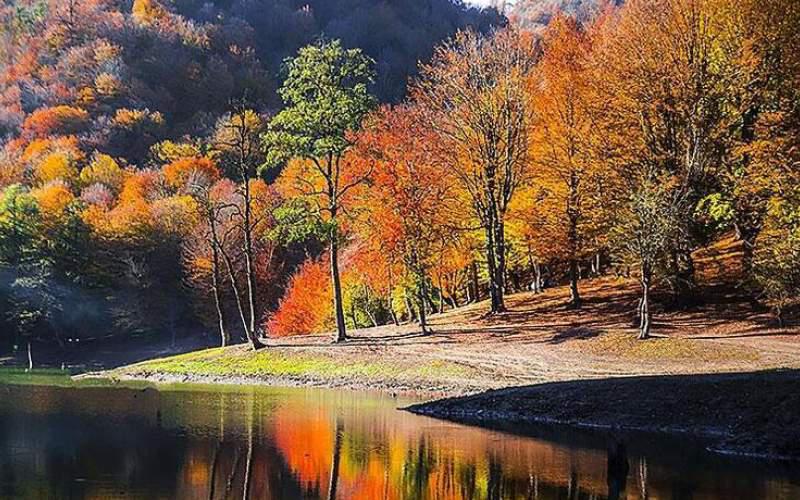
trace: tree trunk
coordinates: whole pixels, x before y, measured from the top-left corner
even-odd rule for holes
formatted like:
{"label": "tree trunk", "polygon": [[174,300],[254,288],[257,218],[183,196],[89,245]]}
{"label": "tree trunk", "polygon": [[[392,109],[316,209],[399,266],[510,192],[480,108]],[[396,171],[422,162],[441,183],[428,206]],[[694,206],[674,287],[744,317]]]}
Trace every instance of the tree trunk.
{"label": "tree trunk", "polygon": [[220,287],[220,278],[218,257],[215,249],[213,261],[212,285],[215,307],[218,319],[218,323],[221,343],[221,347],[226,347],[230,342],[230,335],[226,329],[226,322]]}
{"label": "tree trunk", "polygon": [[496,256],[495,231],[495,225],[492,221],[486,229],[486,251],[489,280],[490,304],[490,313],[494,314],[502,311],[501,300],[501,291],[500,293],[501,284],[498,279],[498,273]]}
{"label": "tree trunk", "polygon": [[416,310],[413,306],[405,290],[404,290],[403,294],[403,298],[406,310],[406,313],[410,322],[415,321],[417,317]]}
{"label": "tree trunk", "polygon": [[651,322],[650,299],[650,292],[652,276],[652,271],[649,263],[645,262],[642,262],[641,267],[641,280],[642,294],[640,304],[640,319],[639,340],[645,340],[650,338]]}
{"label": "tree trunk", "polygon": [[31,372],[32,371],[34,366],[33,362],[32,353],[32,345],[30,341],[28,341],[27,344],[27,349],[28,365],[27,372]]}
{"label": "tree trunk", "polygon": [[479,285],[478,272],[477,263],[473,260],[470,265],[471,287],[471,296],[469,300],[470,303],[479,301],[480,292]]}
{"label": "tree trunk", "polygon": [[542,276],[541,264],[537,261],[535,261],[533,266],[534,270],[534,293],[537,294],[542,293],[543,289]]}
{"label": "tree trunk", "polygon": [[[753,282],[754,255],[755,251],[755,243],[760,231],[753,229],[742,229],[737,225],[736,230],[737,236],[742,242],[742,255],[741,266],[742,264],[741,276],[739,280],[738,287],[747,289],[752,288]],[[755,297],[755,294],[750,295]],[[755,306],[755,299],[753,301]]]}
{"label": "tree trunk", "polygon": [[352,300],[350,306],[350,310],[351,320],[353,325],[353,329],[358,329],[359,327],[357,320],[356,309],[354,300],[353,302]]}
{"label": "tree trunk", "polygon": [[439,298],[438,313],[441,314],[445,311],[445,301],[443,291],[443,287],[442,283],[441,274],[439,274],[438,279],[438,292]]}
{"label": "tree trunk", "polygon": [[365,312],[369,319],[373,327],[378,327],[379,325],[377,319],[375,315],[370,309],[369,307],[365,307]]}
{"label": "tree trunk", "polygon": [[579,264],[576,258],[571,258],[569,262],[570,294],[570,301],[569,306],[572,308],[577,309],[582,306],[582,301],[579,292],[578,284],[579,278]]}
{"label": "tree trunk", "polygon": [[394,310],[392,297],[391,290],[387,299],[387,307],[390,314],[392,320],[395,326],[399,326],[399,322],[396,311]]}
{"label": "tree trunk", "polygon": [[695,267],[691,253],[687,250],[676,250],[672,252],[671,259],[672,271],[674,284],[673,295],[673,301],[674,305],[682,307],[689,306],[695,303],[697,288],[695,277]]}
{"label": "tree trunk", "polygon": [[225,250],[221,250],[228,274],[230,283],[235,299],[240,319],[247,338],[249,339],[248,328],[248,324],[245,313],[238,282],[231,258]]}
{"label": "tree trunk", "polygon": [[426,307],[426,295],[427,295],[425,274],[419,273],[418,277],[419,281],[418,292],[419,320],[422,333],[424,335],[428,333]]}
{"label": "tree trunk", "polygon": [[221,281],[219,247],[217,234],[215,217],[212,210],[209,214],[209,220],[211,232],[212,264],[212,288],[217,316],[222,347],[227,346],[230,342],[230,335],[226,329],[226,321],[223,302],[221,292]]}
{"label": "tree trunk", "polygon": [[331,223],[332,225],[330,233],[330,262],[333,290],[333,302],[337,329],[334,338],[334,342],[342,342],[346,340],[346,327],[343,307],[341,283],[340,279],[338,257],[338,230],[336,226],[335,213]]}
{"label": "tree trunk", "polygon": [[244,184],[245,193],[244,200],[245,205],[244,210],[244,248],[248,312],[249,313],[246,331],[247,336],[252,348],[256,350],[264,346],[258,338],[256,330],[256,313],[255,296],[256,290],[254,263],[254,254],[252,236],[253,228],[251,224],[251,207],[249,179],[246,176]]}
{"label": "tree trunk", "polygon": [[505,229],[504,222],[500,216],[495,217],[495,256],[497,260],[496,268],[497,280],[496,278],[497,290],[497,298],[498,306],[496,312],[505,312],[506,308],[504,300],[504,296],[506,292],[506,282]]}

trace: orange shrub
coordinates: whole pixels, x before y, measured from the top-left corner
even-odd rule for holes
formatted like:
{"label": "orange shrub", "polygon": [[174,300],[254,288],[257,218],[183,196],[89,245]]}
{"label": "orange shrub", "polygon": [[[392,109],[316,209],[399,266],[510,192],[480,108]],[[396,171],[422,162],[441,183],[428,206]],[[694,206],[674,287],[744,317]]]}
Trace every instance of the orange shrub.
{"label": "orange shrub", "polygon": [[307,260],[290,280],[288,288],[276,312],[268,321],[266,325],[266,331],[273,336],[283,336],[298,335],[323,332],[332,328],[333,324],[333,315],[331,281],[326,258],[315,260]]}

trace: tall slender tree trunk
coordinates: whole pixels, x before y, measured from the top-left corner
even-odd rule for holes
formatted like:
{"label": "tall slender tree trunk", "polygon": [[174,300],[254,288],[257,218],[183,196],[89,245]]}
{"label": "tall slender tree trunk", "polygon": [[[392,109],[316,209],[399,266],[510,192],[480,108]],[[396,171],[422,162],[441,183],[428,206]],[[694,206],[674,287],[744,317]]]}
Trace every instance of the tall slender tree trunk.
{"label": "tall slender tree trunk", "polygon": [[416,310],[413,306],[408,296],[404,290],[403,296],[404,302],[406,309],[406,313],[410,321],[414,321],[417,319]]}
{"label": "tall slender tree trunk", "polygon": [[224,308],[221,291],[221,281],[219,247],[218,239],[216,231],[216,224],[213,214],[210,214],[209,222],[210,222],[212,240],[211,244],[212,250],[212,288],[219,327],[221,346],[224,347],[230,343],[230,336],[226,328],[226,321]]}
{"label": "tall slender tree trunk", "polygon": [[495,314],[505,311],[503,300],[503,281],[501,277],[503,270],[498,268],[498,258],[497,254],[500,250],[496,241],[497,231],[497,225],[494,214],[489,217],[489,223],[485,229],[486,235],[486,240],[487,264],[489,277],[490,305],[490,313]]}
{"label": "tall slender tree trunk", "polygon": [[245,247],[244,249],[247,292],[248,316],[248,322],[246,330],[247,336],[252,348],[255,350],[264,346],[258,338],[256,327],[256,316],[255,291],[256,287],[254,265],[254,253],[252,237],[252,233],[253,229],[251,221],[252,217],[251,197],[250,192],[249,178],[245,178],[244,187],[244,241]]}
{"label": "tall slender tree trunk", "polygon": [[650,297],[652,274],[651,264],[644,260],[641,265],[641,282],[642,294],[640,302],[640,319],[639,340],[645,340],[650,338],[651,324]]}
{"label": "tall slender tree trunk", "polygon": [[219,261],[217,256],[215,255],[213,264],[214,268],[211,287],[214,291],[214,307],[217,312],[217,319],[219,323],[220,346],[225,347],[230,343],[231,339],[230,335],[225,327],[225,308],[222,303],[222,299],[220,291],[220,282]]}
{"label": "tall slender tree trunk", "polygon": [[688,306],[694,303],[696,298],[697,286],[695,276],[695,270],[694,261],[690,251],[680,249],[672,251],[671,258],[672,273],[674,282],[673,297],[673,303],[677,306]]}
{"label": "tall slender tree trunk", "polygon": [[337,329],[334,338],[334,342],[342,342],[346,340],[346,328],[345,317],[343,309],[342,293],[338,257],[338,230],[336,226],[336,210],[332,209],[332,217],[330,235],[330,262],[333,290],[333,302]]}
{"label": "tall slender tree trunk", "polygon": [[418,271],[418,278],[419,281],[418,292],[419,322],[423,336],[428,333],[426,306],[427,290],[425,272]]}
{"label": "tall slender tree trunk", "polygon": [[389,312],[394,325],[399,327],[399,320],[396,312],[393,306],[393,303],[391,291],[390,291],[387,298],[387,308]]}
{"label": "tall slender tree trunk", "polygon": [[[578,229],[580,218],[580,208],[579,193],[580,179],[578,173],[570,161],[571,168],[568,183],[568,194],[566,206],[566,213],[568,224],[567,231],[569,258],[570,300],[570,307],[575,308],[580,308],[582,304],[578,286],[578,282],[580,278],[580,269],[578,259],[579,244]],[[570,159],[573,155],[571,152]]]}
{"label": "tall slender tree trunk", "polygon": [[542,293],[543,289],[542,274],[541,264],[536,260],[534,263],[534,293],[538,294]]}
{"label": "tall slender tree trunk", "polygon": [[505,312],[506,308],[504,298],[506,291],[506,258],[505,253],[506,249],[505,242],[505,226],[503,216],[499,214],[495,216],[495,256],[497,260],[496,266],[497,300],[497,312]]}
{"label": "tall slender tree trunk", "polygon": [[445,303],[443,287],[441,273],[439,273],[438,280],[438,294],[439,296],[438,313],[441,314],[445,311]]}
{"label": "tall slender tree trunk", "polygon": [[478,274],[477,261],[473,260],[470,265],[471,289],[471,296],[469,299],[470,303],[479,301],[480,292]]}
{"label": "tall slender tree trunk", "polygon": [[235,273],[232,260],[225,249],[221,251],[226,268],[228,272],[228,276],[232,290],[234,295],[238,313],[246,336],[247,336],[248,324],[243,304],[238,280]]}
{"label": "tall slender tree trunk", "polygon": [[32,371],[34,366],[32,354],[32,345],[30,339],[27,343],[27,351],[28,363],[27,372],[31,372]]}
{"label": "tall slender tree trunk", "polygon": [[582,306],[582,300],[579,293],[578,283],[579,279],[579,264],[576,258],[571,258],[569,262],[570,294],[570,307],[577,309]]}
{"label": "tall slender tree trunk", "polygon": [[358,329],[359,325],[357,319],[356,309],[355,302],[351,300],[350,306],[350,310],[351,320],[353,325],[353,329]]}
{"label": "tall slender tree trunk", "polygon": [[576,195],[572,186],[576,186],[576,181],[572,180],[570,189],[571,193],[567,209],[568,223],[569,266],[570,292],[570,307],[575,308],[580,308],[582,304],[578,286],[578,282],[580,278],[580,272],[578,258],[578,214],[575,201]]}

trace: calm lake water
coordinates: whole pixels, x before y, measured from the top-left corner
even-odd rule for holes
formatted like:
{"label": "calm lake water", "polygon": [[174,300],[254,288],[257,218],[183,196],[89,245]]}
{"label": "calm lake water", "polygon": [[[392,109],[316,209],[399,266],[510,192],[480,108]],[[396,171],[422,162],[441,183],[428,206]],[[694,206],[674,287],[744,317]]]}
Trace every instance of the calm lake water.
{"label": "calm lake water", "polygon": [[528,437],[453,424],[397,411],[396,407],[410,402],[372,394],[318,390],[181,386],[154,388],[29,386],[2,384],[0,388],[0,498],[132,498],[399,499],[769,499],[800,499],[800,471],[789,465],[728,459],[705,452],[701,445],[649,437],[628,437],[622,442],[601,433],[552,429],[531,429]]}

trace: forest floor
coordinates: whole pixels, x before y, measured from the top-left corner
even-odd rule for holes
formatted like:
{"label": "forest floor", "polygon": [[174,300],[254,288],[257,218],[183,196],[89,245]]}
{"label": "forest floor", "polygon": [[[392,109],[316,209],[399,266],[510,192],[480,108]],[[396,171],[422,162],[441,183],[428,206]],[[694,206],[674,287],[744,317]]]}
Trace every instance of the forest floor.
{"label": "forest floor", "polygon": [[800,369],[800,324],[779,330],[768,311],[754,311],[749,303],[734,296],[714,292],[715,300],[685,311],[667,312],[656,308],[653,340],[636,341],[635,316],[638,289],[634,283],[609,278],[582,282],[583,306],[579,311],[567,308],[568,292],[565,287],[552,288],[539,295],[527,292],[507,296],[508,313],[486,317],[487,303],[474,304],[431,317],[432,334],[422,335],[414,324],[355,330],[344,344],[331,344],[329,335],[312,335],[268,340],[268,347],[254,353],[245,346],[210,349],[142,362],[101,374],[116,378],[171,382],[245,383],[292,386],[316,386],[412,393],[427,397],[465,395],[491,389],[563,381],[632,376],[725,373],[781,369]]}

